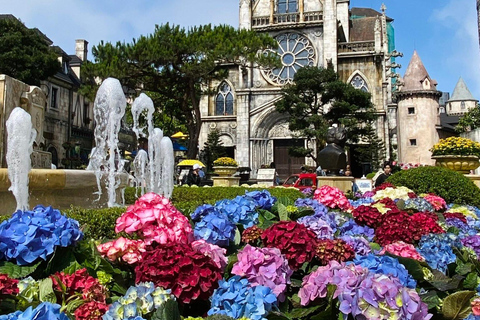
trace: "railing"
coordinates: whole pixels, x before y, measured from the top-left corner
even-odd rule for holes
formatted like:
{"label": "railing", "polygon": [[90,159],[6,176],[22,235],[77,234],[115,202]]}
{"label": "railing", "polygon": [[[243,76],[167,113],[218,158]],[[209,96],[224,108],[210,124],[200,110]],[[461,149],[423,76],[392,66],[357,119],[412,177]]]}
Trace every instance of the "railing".
{"label": "railing", "polygon": [[375,42],[373,41],[363,41],[361,42],[357,42],[339,43],[338,46],[338,53],[363,52],[367,52],[376,50],[375,49]]}
{"label": "railing", "polygon": [[[322,21],[323,19],[323,11],[317,11],[313,12],[304,12],[304,21],[300,21],[300,12],[290,13],[278,14],[274,14],[273,19],[273,25],[283,24],[298,23],[304,23],[302,22],[308,23]],[[265,27],[270,25],[270,16],[261,16],[257,17],[252,17],[252,28],[258,28]]]}

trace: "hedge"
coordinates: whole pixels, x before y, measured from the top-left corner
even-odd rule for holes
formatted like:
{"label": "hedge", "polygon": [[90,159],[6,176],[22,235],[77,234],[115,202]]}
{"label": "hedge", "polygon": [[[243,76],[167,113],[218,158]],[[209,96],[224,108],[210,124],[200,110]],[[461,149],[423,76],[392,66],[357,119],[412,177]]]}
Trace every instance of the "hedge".
{"label": "hedge", "polygon": [[396,186],[405,186],[417,193],[433,193],[445,199],[446,203],[469,204],[480,208],[480,190],[470,179],[459,173],[446,168],[430,166],[409,169],[400,171],[390,176],[387,181]]}

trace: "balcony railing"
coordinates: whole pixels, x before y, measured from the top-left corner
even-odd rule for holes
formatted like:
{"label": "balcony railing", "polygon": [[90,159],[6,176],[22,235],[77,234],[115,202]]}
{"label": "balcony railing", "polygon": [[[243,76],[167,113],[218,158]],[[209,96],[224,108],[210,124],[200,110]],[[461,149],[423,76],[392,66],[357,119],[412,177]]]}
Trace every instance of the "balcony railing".
{"label": "balcony railing", "polygon": [[300,13],[298,12],[293,13],[275,14],[273,16],[273,24],[270,24],[270,17],[266,16],[252,17],[252,28],[260,28],[269,26],[274,25],[278,25],[300,23],[307,23],[318,22],[323,20],[323,11],[316,11],[314,12],[305,12],[304,15],[303,21],[300,21]]}
{"label": "balcony railing", "polygon": [[374,51],[375,49],[375,42],[373,41],[360,41],[362,42],[357,42],[339,43],[338,46],[338,53],[343,53],[362,52],[367,52]]}

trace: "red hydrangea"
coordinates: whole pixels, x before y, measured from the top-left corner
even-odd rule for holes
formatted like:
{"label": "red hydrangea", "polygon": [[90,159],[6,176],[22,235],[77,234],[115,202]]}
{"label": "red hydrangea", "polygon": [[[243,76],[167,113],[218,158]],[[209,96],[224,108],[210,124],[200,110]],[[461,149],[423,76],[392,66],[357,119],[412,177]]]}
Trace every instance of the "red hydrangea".
{"label": "red hydrangea", "polygon": [[255,225],[253,226],[248,228],[243,231],[242,236],[242,242],[253,245],[259,240],[263,232],[263,229],[259,228],[259,227]]}
{"label": "red hydrangea", "polygon": [[354,219],[357,224],[362,225],[366,225],[372,228],[374,228],[378,225],[381,220],[382,214],[377,208],[370,206],[361,205],[354,209],[353,214]]}
{"label": "red hydrangea", "polygon": [[375,203],[382,203],[385,207],[389,209],[389,213],[401,212],[400,211],[396,204],[392,199],[388,198],[384,198],[380,200]]}
{"label": "red hydrangea", "polygon": [[412,192],[408,192],[407,194],[410,199],[412,199],[417,198],[417,197],[416,193]]}
{"label": "red hydrangea", "polygon": [[88,274],[86,269],[84,268],[79,270],[78,270],[72,274],[66,274],[63,272],[58,272],[51,276],[53,283],[54,290],[61,293],[63,291],[62,286],[59,281],[65,286],[67,298],[79,294],[81,294],[84,300],[89,301],[95,301],[105,303],[106,297],[106,290],[104,286],[99,283],[98,279],[93,277]]}
{"label": "red hydrangea", "polygon": [[17,284],[18,284],[19,280],[10,278],[7,274],[0,274],[0,295],[16,295],[20,292],[19,291]]}
{"label": "red hydrangea", "polygon": [[172,205],[169,199],[154,193],[147,193],[137,200],[134,205],[128,207],[126,212],[117,219],[115,231],[118,233],[124,231],[130,234],[137,232],[140,237],[144,239],[147,245],[156,242],[162,244],[173,242],[188,243],[193,241],[193,231],[187,218]]}
{"label": "red hydrangea", "polygon": [[445,231],[437,224],[438,218],[435,214],[426,212],[417,212],[410,217],[412,227],[414,230],[414,240],[419,241],[423,235],[434,233],[444,233]]}
{"label": "red hydrangea", "polygon": [[467,222],[466,218],[464,214],[459,212],[444,212],[443,215],[445,219],[450,218],[455,218],[460,220],[465,223],[467,223]]}
{"label": "red hydrangea", "polygon": [[400,211],[389,211],[384,215],[380,224],[375,231],[376,242],[383,246],[394,242],[401,241],[408,243],[412,243],[413,241],[414,232],[411,225],[410,216],[406,212]]}
{"label": "red hydrangea", "polygon": [[107,312],[109,308],[105,303],[96,301],[90,301],[88,302],[83,304],[75,310],[74,314],[76,320],[101,320],[103,315]]}
{"label": "red hydrangea", "polygon": [[166,244],[154,244],[147,248],[146,252],[142,254],[142,260],[135,269],[136,277],[136,283],[152,281],[155,285],[167,289],[171,289],[173,295],[177,297],[180,302],[185,303],[189,303],[193,300],[207,300],[218,286],[218,280],[222,279],[222,274],[220,269],[211,258],[193,249],[190,245],[181,243],[168,243]]}
{"label": "red hydrangea", "polygon": [[388,182],[385,182],[379,186],[378,186],[372,190],[374,191],[372,192],[375,192],[386,189],[387,188],[394,188],[396,187],[392,184]]}
{"label": "red hydrangea", "polygon": [[316,249],[316,257],[318,258],[322,265],[326,265],[333,260],[339,262],[343,262],[351,260],[355,258],[355,252],[353,248],[342,239],[337,239],[333,240],[329,239],[323,239],[325,240],[320,240]]}
{"label": "red hydrangea", "polygon": [[285,255],[289,262],[289,266],[294,270],[298,269],[306,262],[310,262],[315,255],[315,251],[317,244],[317,238],[315,233],[302,224],[292,221],[280,221],[265,230],[262,235],[261,238],[265,246],[270,247],[274,247],[280,249],[281,253]]}

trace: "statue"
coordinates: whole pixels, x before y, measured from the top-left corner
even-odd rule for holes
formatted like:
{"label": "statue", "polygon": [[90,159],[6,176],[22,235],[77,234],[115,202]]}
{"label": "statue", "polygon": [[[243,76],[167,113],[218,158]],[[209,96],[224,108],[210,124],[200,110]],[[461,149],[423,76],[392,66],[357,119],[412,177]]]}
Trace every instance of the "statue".
{"label": "statue", "polygon": [[345,169],[347,163],[344,148],[346,140],[346,133],[344,128],[338,127],[330,127],[327,132],[327,146],[319,152],[319,163],[323,170],[328,170],[329,175],[338,175],[338,171],[341,169]]}

